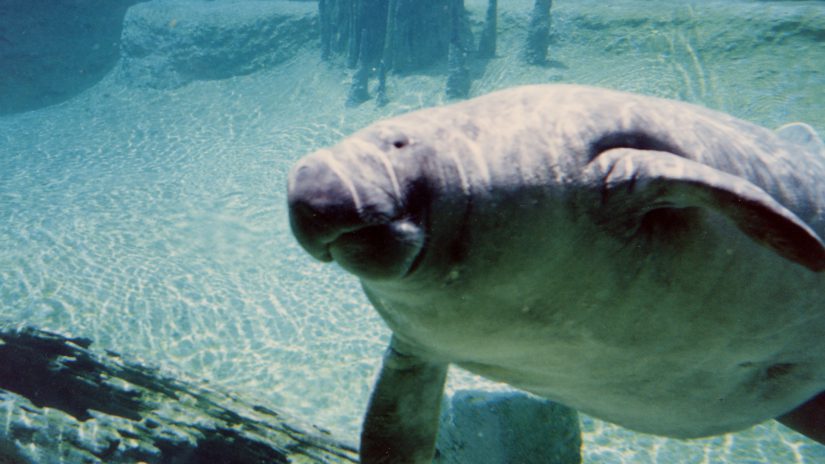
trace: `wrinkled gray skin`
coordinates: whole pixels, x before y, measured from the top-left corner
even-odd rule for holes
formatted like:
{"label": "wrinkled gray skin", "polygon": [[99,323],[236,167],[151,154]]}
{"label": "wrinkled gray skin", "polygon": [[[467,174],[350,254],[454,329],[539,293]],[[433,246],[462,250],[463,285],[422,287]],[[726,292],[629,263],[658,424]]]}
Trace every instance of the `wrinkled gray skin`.
{"label": "wrinkled gray skin", "polygon": [[685,103],[581,86],[547,85],[514,88],[456,104],[414,112],[373,124],[332,147],[304,157],[291,172],[288,192],[292,230],[300,243],[317,260],[334,261],[360,278],[365,292],[394,334],[363,426],[362,462],[423,463],[431,460],[446,366],[451,363],[483,376],[574,407],[582,412],[639,431],[685,439],[739,430],[797,409],[785,422],[822,440],[816,400],[798,407],[825,389],[825,247],[825,148],[810,126],[795,123],[774,131]]}

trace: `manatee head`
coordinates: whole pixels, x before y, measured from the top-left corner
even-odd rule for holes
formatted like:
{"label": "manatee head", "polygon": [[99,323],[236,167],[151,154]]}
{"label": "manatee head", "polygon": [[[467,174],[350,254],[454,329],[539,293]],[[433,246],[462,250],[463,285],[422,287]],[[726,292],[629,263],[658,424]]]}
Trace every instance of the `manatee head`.
{"label": "manatee head", "polygon": [[346,270],[362,278],[374,280],[401,278],[412,271],[425,246],[425,234],[427,188],[422,171],[433,150],[427,144],[413,140],[408,133],[392,125],[378,124],[361,131],[332,147],[319,150],[302,158],[293,168],[289,176],[288,201],[290,222],[293,233],[304,249],[315,258],[327,262],[334,260]]}

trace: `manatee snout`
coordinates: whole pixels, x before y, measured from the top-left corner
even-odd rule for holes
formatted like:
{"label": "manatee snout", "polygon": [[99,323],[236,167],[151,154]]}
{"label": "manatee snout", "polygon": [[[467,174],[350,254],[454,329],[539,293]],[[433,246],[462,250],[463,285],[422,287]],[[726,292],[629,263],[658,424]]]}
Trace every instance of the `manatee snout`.
{"label": "manatee snout", "polygon": [[366,279],[382,279],[403,277],[409,273],[424,244],[424,234],[421,228],[404,210],[397,181],[389,178],[388,171],[381,163],[367,162],[362,157],[338,156],[330,150],[321,150],[302,159],[289,174],[288,203],[291,229],[299,244],[313,257],[323,262],[335,261],[346,270]]}
{"label": "manatee snout", "polygon": [[363,226],[358,213],[358,207],[351,191],[335,171],[326,164],[316,159],[304,159],[295,167],[290,175],[288,198],[290,225],[297,240],[308,253],[318,260],[326,262],[333,260],[329,247],[340,235],[357,229]]}

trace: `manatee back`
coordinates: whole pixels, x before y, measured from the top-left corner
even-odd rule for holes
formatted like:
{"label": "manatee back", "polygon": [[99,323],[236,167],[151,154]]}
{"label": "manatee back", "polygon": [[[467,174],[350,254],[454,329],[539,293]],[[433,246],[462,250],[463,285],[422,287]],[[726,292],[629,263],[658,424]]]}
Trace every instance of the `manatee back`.
{"label": "manatee back", "polygon": [[689,103],[586,86],[549,84],[519,87],[505,90],[459,104],[483,135],[477,139],[493,177],[497,175],[506,183],[518,184],[530,180],[564,182],[572,178],[590,161],[611,148],[628,148],[670,152],[747,180],[765,191],[808,224],[821,236],[825,236],[825,149],[814,129],[804,123],[793,123],[774,131],[720,112]]}
{"label": "manatee back", "polygon": [[825,145],[817,133],[810,125],[800,122],[793,122],[780,127],[775,131],[779,137],[791,143],[797,144],[802,146],[814,153],[825,156]]}

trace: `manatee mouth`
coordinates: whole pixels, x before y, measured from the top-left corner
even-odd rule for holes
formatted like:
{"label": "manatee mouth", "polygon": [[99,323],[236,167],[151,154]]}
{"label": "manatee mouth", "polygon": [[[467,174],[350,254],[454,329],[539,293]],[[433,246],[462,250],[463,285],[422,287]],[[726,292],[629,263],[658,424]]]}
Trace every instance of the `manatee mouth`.
{"label": "manatee mouth", "polygon": [[335,237],[325,243],[322,255],[325,261],[334,260],[343,268],[363,278],[373,279],[402,278],[413,272],[424,250],[424,235],[421,229],[411,221],[399,220],[387,224],[369,225],[340,233]]}
{"label": "manatee mouth", "polygon": [[411,219],[403,218],[396,219],[382,218],[377,222],[369,221],[361,218],[359,212],[352,207],[324,204],[320,207],[297,197],[290,205],[290,223],[294,235],[302,247],[317,260],[324,262],[335,261],[344,269],[362,278],[375,279],[398,278],[408,275],[424,249],[425,235],[421,227]]}
{"label": "manatee mouth", "polygon": [[291,223],[294,235],[305,250],[316,259],[323,262],[336,262],[344,269],[360,277],[371,279],[402,278],[410,274],[419,262],[425,248],[425,234],[420,226],[410,219],[400,219],[377,223],[367,223],[351,218],[344,220],[339,217],[330,218],[300,204],[294,204],[291,210]]}
{"label": "manatee mouth", "polygon": [[337,247],[344,246],[350,236],[356,236],[358,232],[376,226],[363,226],[361,227],[354,227],[350,229],[345,229],[339,230],[334,234],[318,239],[316,244],[312,246],[304,243],[304,248],[316,259],[323,262],[331,262],[335,260],[332,251],[333,247]]}

